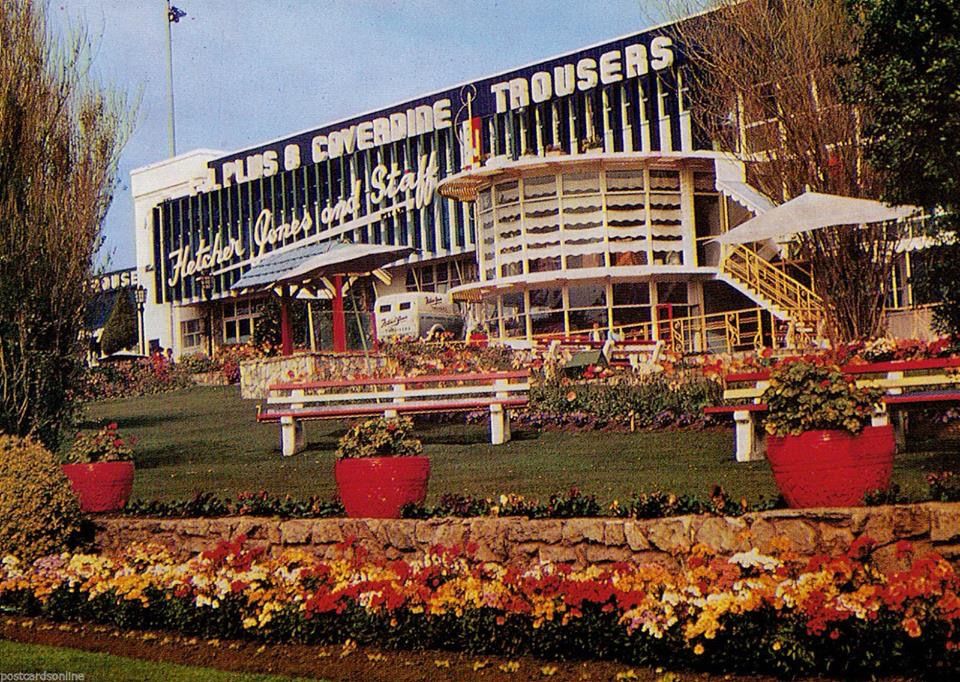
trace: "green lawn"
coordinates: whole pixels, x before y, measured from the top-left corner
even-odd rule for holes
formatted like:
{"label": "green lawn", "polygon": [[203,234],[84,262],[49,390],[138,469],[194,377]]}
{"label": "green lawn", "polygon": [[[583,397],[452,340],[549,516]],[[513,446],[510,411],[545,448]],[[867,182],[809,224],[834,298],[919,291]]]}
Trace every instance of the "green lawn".
{"label": "green lawn", "polygon": [[211,669],[139,660],[123,657],[64,648],[0,641],[0,673],[10,674],[21,673],[64,673],[83,674],[85,679],[98,682],[125,682],[131,680],[142,682],[289,682],[303,678],[219,671]]}
{"label": "green lawn", "polygon": [[[488,425],[434,424],[419,422],[417,430],[431,459],[430,502],[446,491],[486,495],[510,492],[539,498],[575,486],[605,502],[626,498],[636,491],[663,490],[705,497],[713,483],[721,484],[729,493],[752,501],[777,494],[766,462],[738,464],[733,460],[733,428],[725,430],[620,433],[600,432],[570,433],[515,430],[513,442],[498,447],[490,446]],[[226,496],[263,489],[278,495],[333,497],[335,490],[332,472],[337,438],[347,429],[344,422],[311,422],[307,424],[308,450],[287,459],[279,453],[279,427],[255,423],[255,401],[241,401],[237,387],[197,387],[190,390],[127,400],[103,401],[87,406],[87,420],[117,421],[123,434],[137,435],[137,474],[133,497],[183,500],[197,491],[211,491]],[[940,447],[940,451],[911,452],[897,456],[895,480],[907,493],[921,497],[927,492],[923,477],[927,471],[953,467],[957,449]]]}

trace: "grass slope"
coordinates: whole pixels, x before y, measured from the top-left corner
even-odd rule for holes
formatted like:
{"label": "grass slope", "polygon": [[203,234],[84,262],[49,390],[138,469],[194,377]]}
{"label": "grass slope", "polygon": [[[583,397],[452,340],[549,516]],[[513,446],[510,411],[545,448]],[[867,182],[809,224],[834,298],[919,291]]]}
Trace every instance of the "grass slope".
{"label": "grass slope", "polygon": [[[488,425],[438,424],[420,421],[416,429],[431,460],[430,503],[447,491],[486,496],[510,492],[538,498],[576,486],[604,503],[629,498],[633,492],[659,490],[705,497],[713,484],[719,484],[736,497],[752,501],[777,494],[766,462],[738,464],[733,460],[733,429],[696,431],[547,433],[515,429],[513,441],[502,446],[490,446]],[[198,387],[184,391],[126,400],[101,401],[86,407],[89,421],[117,421],[122,433],[139,437],[134,498],[185,499],[197,491],[212,491],[225,496],[263,489],[278,495],[333,497],[336,491],[332,473],[337,438],[347,429],[345,422],[311,422],[307,424],[308,450],[287,459],[279,453],[279,428],[275,425],[256,424],[254,401],[241,401],[237,387]],[[906,493],[920,497],[926,494],[925,472],[955,467],[955,451],[909,452],[897,457],[894,478]]]}

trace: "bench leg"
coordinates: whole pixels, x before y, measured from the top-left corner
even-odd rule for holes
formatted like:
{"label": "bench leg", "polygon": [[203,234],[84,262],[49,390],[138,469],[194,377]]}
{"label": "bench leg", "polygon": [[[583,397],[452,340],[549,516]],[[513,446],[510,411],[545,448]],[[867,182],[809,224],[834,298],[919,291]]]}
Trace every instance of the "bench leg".
{"label": "bench leg", "polygon": [[490,406],[491,442],[494,445],[499,445],[511,440],[511,436],[509,410],[504,409],[502,405],[495,404]]}
{"label": "bench leg", "polygon": [[871,426],[885,426],[892,423],[895,437],[896,452],[904,452],[906,445],[906,435],[908,428],[908,413],[904,410],[899,410],[892,413],[888,410],[884,410],[875,414],[871,419]]}
{"label": "bench leg", "polygon": [[291,456],[304,449],[306,440],[304,424],[291,417],[281,417],[281,447],[283,456],[287,457]]}
{"label": "bench leg", "polygon": [[754,412],[743,410],[734,411],[736,450],[735,456],[737,462],[759,461],[765,459],[765,438],[757,433],[757,422]]}

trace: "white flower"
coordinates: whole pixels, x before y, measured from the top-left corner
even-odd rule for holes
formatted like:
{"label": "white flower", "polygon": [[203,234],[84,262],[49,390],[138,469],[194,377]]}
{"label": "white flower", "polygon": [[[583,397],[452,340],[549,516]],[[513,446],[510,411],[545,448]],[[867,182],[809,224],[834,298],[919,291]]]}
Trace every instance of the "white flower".
{"label": "white flower", "polygon": [[749,552],[740,552],[733,555],[728,559],[729,563],[737,564],[744,568],[761,567],[766,570],[773,570],[781,565],[780,561],[770,556],[760,554],[757,548],[753,547]]}

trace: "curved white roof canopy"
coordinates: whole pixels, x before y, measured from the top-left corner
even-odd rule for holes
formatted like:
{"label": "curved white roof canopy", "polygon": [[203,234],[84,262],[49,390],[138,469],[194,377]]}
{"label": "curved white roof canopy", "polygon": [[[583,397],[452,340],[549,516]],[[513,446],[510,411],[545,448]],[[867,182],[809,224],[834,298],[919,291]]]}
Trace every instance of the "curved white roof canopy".
{"label": "curved white roof canopy", "polygon": [[743,223],[717,238],[719,242],[726,244],[742,244],[772,239],[782,241],[800,233],[833,226],[882,222],[907,218],[922,211],[920,207],[908,205],[902,206],[889,206],[879,201],[812,192],[805,193]]}

